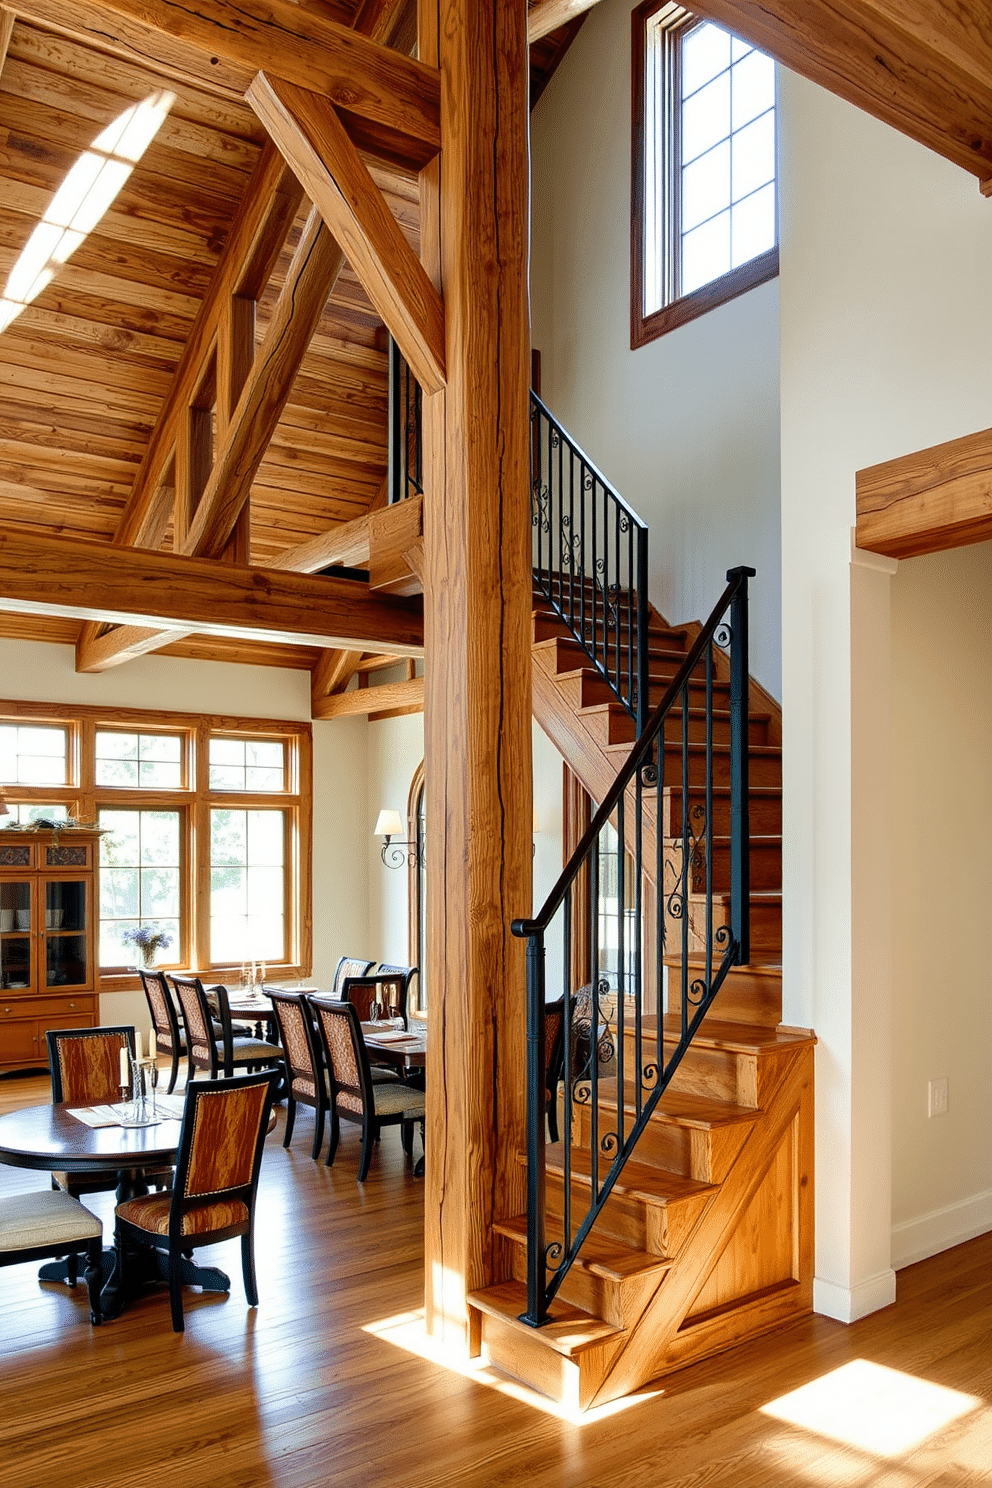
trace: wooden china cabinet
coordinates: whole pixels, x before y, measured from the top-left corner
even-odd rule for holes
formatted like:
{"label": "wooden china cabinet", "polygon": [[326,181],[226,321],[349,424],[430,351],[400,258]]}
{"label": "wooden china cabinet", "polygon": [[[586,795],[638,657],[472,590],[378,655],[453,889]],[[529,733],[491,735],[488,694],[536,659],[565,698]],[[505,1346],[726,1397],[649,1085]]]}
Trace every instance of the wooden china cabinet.
{"label": "wooden china cabinet", "polygon": [[98,1023],[96,874],[100,831],[79,829],[25,830],[10,828],[0,832],[0,1071],[47,1065],[46,1031],[50,1029],[94,1026]]}

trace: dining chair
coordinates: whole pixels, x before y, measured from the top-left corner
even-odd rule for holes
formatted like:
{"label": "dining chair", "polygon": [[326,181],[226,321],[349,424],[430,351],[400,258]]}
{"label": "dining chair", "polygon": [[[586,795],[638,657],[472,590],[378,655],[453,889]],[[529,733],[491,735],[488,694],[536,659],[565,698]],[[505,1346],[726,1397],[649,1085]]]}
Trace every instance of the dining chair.
{"label": "dining chair", "polygon": [[117,1205],[115,1237],[124,1270],[135,1247],[149,1247],[164,1254],[167,1263],[173,1331],[184,1332],[181,1263],[197,1248],[240,1237],[243,1279],[249,1306],[259,1304],[254,1264],[254,1215],[260,1163],[279,1072],[271,1068],[257,1073],[188,1083],[178,1149],[175,1179],[171,1193],[131,1199]]}
{"label": "dining chair", "polygon": [[274,989],[269,991],[286,1065],[286,1118],[283,1146],[288,1148],[293,1134],[297,1103],[309,1106],[315,1110],[315,1129],[311,1155],[314,1160],[319,1156],[330,1099],[326,1070],[313,1012],[304,994]]}
{"label": "dining chair", "polygon": [[[120,1074],[120,1050],[127,1049],[130,1057],[134,1052],[134,1026],[109,1025],[102,1027],[50,1030],[46,1034],[49,1057],[53,1103],[79,1107],[118,1103],[121,1099]],[[72,1197],[114,1190],[118,1183],[118,1175],[103,1168],[85,1172],[53,1171],[51,1187],[60,1189]],[[171,1175],[171,1168],[168,1174],[158,1173],[152,1175],[152,1181],[165,1182]],[[76,1280],[73,1266],[70,1260],[70,1280]]]}
{"label": "dining chair", "polygon": [[[80,1251],[86,1255],[85,1275],[92,1325],[101,1323],[100,1298],[102,1283],[102,1243],[103,1227],[101,1221],[74,1197],[59,1188],[6,1196],[0,1204],[0,1267],[42,1259],[67,1257],[73,1260]],[[75,1281],[74,1265],[69,1280]]]}
{"label": "dining chair", "polygon": [[193,1081],[197,1068],[208,1071],[210,1079],[216,1079],[221,1074],[230,1079],[235,1068],[269,1068],[283,1065],[278,1046],[252,1037],[235,1036],[233,1031],[227,989],[220,985],[211,988],[221,1033],[218,1037],[211,1003],[199,977],[170,973],[169,977],[175,989],[185,1027],[188,1067],[188,1083]]}
{"label": "dining chair", "polygon": [[[559,1141],[558,1093],[564,1067],[564,994],[557,999],[545,1005],[546,1104],[546,1113],[550,1140],[555,1143]],[[575,1000],[573,996],[573,1012]]]}
{"label": "dining chair", "polygon": [[393,965],[382,963],[376,968],[376,977],[386,985],[388,990],[387,1005],[395,1008],[404,1021],[404,1025],[408,1027],[408,1012],[409,996],[413,978],[419,974],[419,968],[415,966]]}
{"label": "dining chair", "polygon": [[375,964],[372,960],[367,961],[355,958],[341,957],[338,962],[334,974],[331,991],[331,996],[338,998],[342,996],[343,985],[345,978],[363,976],[370,972]]}
{"label": "dining chair", "polygon": [[[369,975],[358,977],[347,977],[342,980],[341,1000],[352,1004],[356,1009],[360,1024],[373,1021],[372,1009],[374,1004],[381,1005],[383,987],[378,976]],[[371,1077],[374,1084],[398,1079],[399,1075],[394,1067],[378,1062],[371,1055],[369,1060]]]}
{"label": "dining chair", "polygon": [[366,1178],[374,1145],[384,1126],[400,1124],[403,1147],[408,1156],[412,1154],[414,1127],[425,1115],[425,1092],[401,1081],[374,1083],[357,1012],[351,1003],[312,993],[308,999],[315,1012],[330,1079],[330,1105],[331,1129],[326,1165],[333,1165],[340,1136],[340,1118],[357,1123],[362,1127],[363,1138],[358,1175],[360,1183]]}
{"label": "dining chair", "polygon": [[174,1089],[178,1074],[180,1056],[187,1053],[185,1036],[180,1024],[179,1013],[164,972],[138,968],[138,972],[149,1009],[156,1036],[158,1050],[169,1054],[171,1058],[171,1069],[167,1092],[171,1094]]}

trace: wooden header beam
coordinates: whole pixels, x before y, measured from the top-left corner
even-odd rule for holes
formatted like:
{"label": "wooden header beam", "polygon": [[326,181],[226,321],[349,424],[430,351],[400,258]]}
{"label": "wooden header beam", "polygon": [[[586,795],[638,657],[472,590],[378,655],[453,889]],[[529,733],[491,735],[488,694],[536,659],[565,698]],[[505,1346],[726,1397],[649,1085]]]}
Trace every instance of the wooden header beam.
{"label": "wooden header beam", "polygon": [[855,540],[858,548],[900,559],[992,539],[992,428],[861,470],[856,475],[857,518]]}
{"label": "wooden header beam", "polygon": [[61,615],[126,626],[148,627],[165,626],[193,633],[227,635],[285,644],[303,642],[330,648],[390,651],[398,655],[417,656],[423,654],[423,624],[418,601],[370,595],[364,586],[342,580],[122,548],[109,544],[25,534],[8,529],[0,531],[0,611]]}

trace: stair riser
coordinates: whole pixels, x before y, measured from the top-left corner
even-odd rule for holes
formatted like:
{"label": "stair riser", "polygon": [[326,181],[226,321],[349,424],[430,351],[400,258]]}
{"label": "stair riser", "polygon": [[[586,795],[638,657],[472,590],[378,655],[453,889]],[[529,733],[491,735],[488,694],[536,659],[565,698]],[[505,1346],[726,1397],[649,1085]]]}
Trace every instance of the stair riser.
{"label": "stair riser", "polygon": [[531,1388],[574,1410],[584,1410],[589,1406],[603,1379],[614,1349],[606,1345],[588,1349],[571,1361],[550,1349],[543,1343],[538,1329],[527,1335],[510,1328],[498,1319],[482,1314],[480,1326],[481,1353],[485,1360]]}
{"label": "stair riser", "polygon": [[[708,1195],[694,1195],[672,1199],[665,1203],[647,1202],[639,1197],[614,1192],[607,1200],[597,1222],[598,1231],[648,1253],[671,1258],[676,1257],[708,1201]],[[564,1184],[562,1175],[549,1169],[547,1177],[546,1202],[548,1215],[560,1221],[564,1218]],[[574,1228],[582,1220],[589,1206],[590,1186],[573,1177],[571,1222]],[[600,1178],[604,1177],[610,1163],[605,1159],[601,1166]]]}
{"label": "stair riser", "polygon": [[[780,795],[756,795],[752,793],[749,798],[749,811],[750,829],[753,836],[782,836],[782,807]],[[680,787],[665,787],[661,814],[663,835],[670,838],[678,838],[682,830],[682,792]],[[729,794],[714,796],[712,815],[712,829],[718,836],[729,835],[731,828],[731,811]],[[694,814],[697,807],[705,809],[705,797],[702,791],[689,791],[688,806],[691,824],[697,820]],[[758,783],[752,779],[751,783],[754,787]]]}
{"label": "stair riser", "polygon": [[[780,902],[767,905],[759,899],[752,899],[750,914],[750,934],[751,956],[780,956],[782,944],[782,915]],[[701,896],[691,896],[689,904],[689,924],[688,949],[690,953],[703,953],[706,948],[706,917],[705,902]],[[680,953],[682,945],[683,918],[674,916],[666,909],[665,923],[666,943],[672,954]],[[714,937],[719,929],[730,924],[730,916],[726,905],[714,899],[712,925]]]}
{"label": "stair riser", "polygon": [[[637,1159],[700,1182],[719,1183],[726,1176],[752,1129],[747,1122],[729,1123],[723,1126],[695,1127],[655,1114],[648,1123],[637,1145]],[[590,1108],[576,1106],[573,1124],[573,1142],[585,1147],[589,1144]],[[605,1122],[615,1123],[615,1107],[606,1107],[605,1102],[600,1117],[600,1130],[608,1129]],[[628,1119],[633,1120],[633,1085],[628,1081]]]}
{"label": "stair riser", "polygon": [[[781,842],[778,838],[766,843],[753,837],[749,856],[750,884],[752,891],[765,890],[780,890],[782,881],[781,864]],[[728,892],[730,887],[731,869],[731,854],[729,846],[718,845],[712,852],[712,870],[713,888],[715,892]],[[682,839],[670,839],[665,851],[666,883],[673,883],[680,873],[682,860]],[[695,893],[705,893],[706,872],[705,843],[696,850],[691,875],[691,890]]]}
{"label": "stair riser", "polygon": [[[587,726],[594,730],[598,741],[604,744],[633,743],[636,736],[635,722],[617,703],[609,711],[582,717]],[[749,745],[766,746],[768,733],[767,720],[752,717],[749,721]],[[665,737],[669,744],[681,744],[683,733],[681,712],[669,716],[665,726]],[[706,743],[706,717],[690,717],[688,728],[689,743]],[[730,741],[730,720],[717,718],[713,720],[712,738],[715,745],[728,745]],[[603,706],[597,702],[591,706]]]}
{"label": "stair riser", "polygon": [[[749,762],[750,785],[757,787],[771,786],[781,789],[782,773],[781,755],[768,756],[751,754]],[[681,786],[683,778],[682,757],[680,746],[668,745],[665,751],[663,786]],[[688,786],[704,788],[706,780],[706,760],[704,750],[690,752],[688,764]],[[715,753],[712,760],[713,784],[717,786],[729,785],[731,777],[729,753]]]}
{"label": "stair riser", "polygon": [[[620,1328],[628,1328],[637,1320],[660,1281],[659,1275],[624,1278],[605,1278],[590,1273],[578,1262],[572,1266],[563,1281],[558,1294],[562,1300],[582,1309]],[[515,1243],[504,1237],[507,1272],[513,1279],[527,1283],[527,1257],[525,1243]]]}
{"label": "stair riser", "polygon": [[[686,1092],[751,1107],[758,1103],[755,1097],[756,1081],[754,1066],[757,1056],[749,1054],[739,1054],[734,1051],[693,1044],[685,1054],[669,1088],[674,1092]],[[665,1058],[669,1058],[675,1047],[675,1040],[665,1039]],[[627,1056],[632,1066],[632,1036],[628,1035],[631,1041]]]}
{"label": "stair riser", "polygon": [[[746,968],[733,968],[728,974],[707,1017],[711,1022],[715,1020],[737,1022],[765,1027],[775,1027],[782,1019],[782,985],[781,970],[758,974]],[[667,1011],[674,1014],[679,1012],[681,989],[681,976],[678,968],[669,968],[667,999]],[[690,965],[690,980],[699,974],[700,968]]]}

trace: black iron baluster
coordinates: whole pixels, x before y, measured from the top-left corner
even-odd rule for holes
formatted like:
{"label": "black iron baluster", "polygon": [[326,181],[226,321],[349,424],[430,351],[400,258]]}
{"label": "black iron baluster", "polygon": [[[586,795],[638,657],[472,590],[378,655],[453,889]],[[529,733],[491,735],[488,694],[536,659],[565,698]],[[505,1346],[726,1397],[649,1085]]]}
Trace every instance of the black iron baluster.
{"label": "black iron baluster", "polygon": [[527,1129],[528,1157],[528,1222],[527,1226],[528,1280],[527,1311],[522,1319],[536,1327],[546,1319],[545,1289],[546,1213],[545,1207],[546,1171],[544,1122],[546,1075],[545,1042],[545,952],[543,936],[538,934],[529,940],[527,951],[527,1071],[528,1093]]}
{"label": "black iron baluster", "polygon": [[730,606],[731,647],[730,664],[730,691],[731,853],[731,931],[742,965],[750,960],[749,789],[748,696],[749,687],[747,579],[755,575],[755,569],[742,567],[728,572],[728,581],[736,577],[740,580]]}

